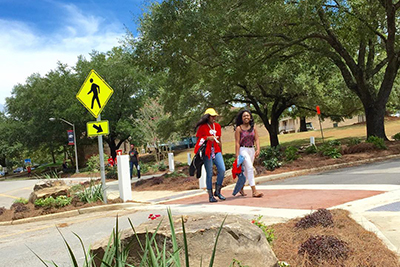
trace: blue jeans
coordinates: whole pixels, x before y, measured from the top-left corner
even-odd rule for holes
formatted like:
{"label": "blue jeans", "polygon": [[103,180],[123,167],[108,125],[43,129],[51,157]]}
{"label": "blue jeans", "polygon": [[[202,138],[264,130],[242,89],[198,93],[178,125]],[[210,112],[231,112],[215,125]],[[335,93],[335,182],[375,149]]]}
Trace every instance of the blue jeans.
{"label": "blue jeans", "polygon": [[212,189],[212,183],[213,167],[213,163],[216,165],[217,169],[217,185],[222,185],[225,173],[225,167],[222,155],[223,154],[219,152],[215,154],[215,159],[211,159],[206,156],[204,156],[204,164],[206,171],[206,181],[207,189],[210,190]]}
{"label": "blue jeans", "polygon": [[139,165],[138,162],[134,162],[130,161],[130,178],[134,177],[133,176],[133,166],[134,164],[137,170],[137,173],[139,180],[141,176],[140,173],[140,167],[138,168]]}

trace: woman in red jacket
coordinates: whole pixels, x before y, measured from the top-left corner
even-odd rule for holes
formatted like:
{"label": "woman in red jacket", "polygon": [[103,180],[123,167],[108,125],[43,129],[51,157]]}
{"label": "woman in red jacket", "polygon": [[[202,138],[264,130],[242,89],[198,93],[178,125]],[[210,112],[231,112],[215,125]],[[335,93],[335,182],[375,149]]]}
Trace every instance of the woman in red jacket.
{"label": "woman in red jacket", "polygon": [[[206,180],[207,188],[209,196],[209,202],[217,202],[217,200],[214,196],[218,197],[221,200],[225,200],[225,198],[221,193],[222,183],[224,178],[225,172],[225,167],[221,147],[222,149],[221,140],[221,127],[215,120],[218,113],[212,108],[208,108],[205,112],[203,116],[200,120],[196,125],[197,133],[196,132],[197,141],[194,152],[196,154],[200,146],[206,141],[206,147],[204,159],[204,164],[206,171]],[[212,186],[213,164],[215,164],[217,168],[217,180],[215,184],[215,190],[214,195],[212,191]]]}

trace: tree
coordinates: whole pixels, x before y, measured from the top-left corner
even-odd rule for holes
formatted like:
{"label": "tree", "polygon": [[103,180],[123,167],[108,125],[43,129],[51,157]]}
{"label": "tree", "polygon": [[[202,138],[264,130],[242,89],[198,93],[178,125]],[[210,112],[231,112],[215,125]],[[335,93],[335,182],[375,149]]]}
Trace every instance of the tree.
{"label": "tree", "polygon": [[137,118],[135,120],[134,125],[136,129],[140,134],[142,141],[146,142],[148,146],[154,148],[157,162],[159,162],[163,153],[163,147],[160,147],[160,144],[170,142],[176,140],[176,136],[166,129],[169,129],[170,124],[171,120],[169,120],[170,116],[169,114],[164,112],[164,107],[160,104],[158,98],[154,99],[147,99],[147,100],[143,107],[139,110]]}
{"label": "tree", "polygon": [[[292,53],[301,51],[308,52],[313,56],[319,58],[326,57],[338,68],[346,85],[360,100],[366,115],[367,129],[367,136],[377,136],[385,139],[384,118],[386,106],[398,72],[400,47],[396,34],[398,26],[398,11],[400,3],[387,0],[376,1],[360,0],[349,1],[345,0],[328,1],[313,0],[309,1],[270,1],[267,5],[262,1],[241,2],[237,4],[238,8],[245,8],[254,14],[252,17],[258,19],[253,23],[259,27],[238,27],[233,31],[223,35],[233,39],[247,39],[262,41],[265,47],[263,57],[267,57],[272,54],[286,52]],[[257,20],[263,16],[269,19],[261,21]]]}
{"label": "tree", "polygon": [[175,105],[167,105],[172,113],[182,109],[199,114],[198,110],[204,110],[206,106],[223,107],[228,110],[239,103],[251,107],[254,113],[258,115],[269,132],[271,147],[279,144],[278,135],[279,118],[286,109],[298,103],[305,103],[317,88],[314,84],[310,83],[309,58],[301,50],[278,53],[267,53],[264,38],[241,38],[235,34],[242,29],[252,32],[264,27],[262,21],[266,19],[265,14],[256,11],[258,6],[250,1],[244,3],[240,1],[231,3],[224,1],[176,1],[170,0],[152,6],[150,13],[144,15],[141,24],[142,37],[133,44],[139,59],[151,71],[160,71],[168,74],[168,89],[164,99],[168,103],[175,103]]}

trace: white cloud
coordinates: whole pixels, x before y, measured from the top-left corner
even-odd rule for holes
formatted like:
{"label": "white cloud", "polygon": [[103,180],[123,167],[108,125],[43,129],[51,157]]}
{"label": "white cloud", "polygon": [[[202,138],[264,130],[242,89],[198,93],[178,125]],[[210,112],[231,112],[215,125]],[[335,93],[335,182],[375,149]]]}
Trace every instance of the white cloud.
{"label": "white cloud", "polygon": [[44,75],[52,69],[56,68],[58,60],[71,66],[75,65],[78,55],[86,55],[93,50],[105,52],[118,45],[118,41],[123,37],[124,32],[123,25],[117,22],[105,24],[105,19],[91,15],[83,15],[82,11],[73,5],[61,5],[64,10],[63,21],[64,26],[49,36],[41,34],[31,25],[17,21],[12,21],[0,20],[0,104],[5,104],[5,98],[11,96],[11,91],[13,87],[19,83],[25,83],[26,78],[35,72]]}

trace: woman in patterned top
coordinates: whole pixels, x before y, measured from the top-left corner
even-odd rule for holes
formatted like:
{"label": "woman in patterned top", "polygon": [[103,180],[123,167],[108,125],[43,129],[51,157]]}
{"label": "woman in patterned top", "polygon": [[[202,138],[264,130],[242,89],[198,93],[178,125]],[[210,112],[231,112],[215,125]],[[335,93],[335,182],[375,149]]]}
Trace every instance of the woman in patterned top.
{"label": "woman in patterned top", "polygon": [[[244,110],[238,113],[236,120],[235,139],[235,144],[236,158],[240,155],[244,156],[244,161],[242,166],[244,166],[244,173],[252,190],[252,197],[262,197],[264,193],[260,193],[256,190],[254,176],[254,169],[253,165],[255,157],[258,157],[260,153],[260,147],[258,135],[251,112],[248,110]],[[245,195],[243,188],[239,191],[242,196],[247,196]],[[256,150],[254,149],[254,145],[256,145]]]}

